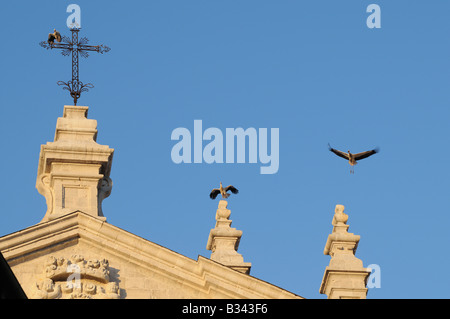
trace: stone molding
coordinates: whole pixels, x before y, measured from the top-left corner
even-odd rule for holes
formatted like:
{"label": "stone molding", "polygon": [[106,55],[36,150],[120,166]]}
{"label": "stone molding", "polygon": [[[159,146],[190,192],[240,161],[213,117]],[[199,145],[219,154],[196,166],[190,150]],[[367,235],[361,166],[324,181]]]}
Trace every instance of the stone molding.
{"label": "stone molding", "polygon": [[[25,229],[0,238],[0,250],[14,271],[15,266],[34,258],[47,255],[56,255],[47,251],[58,249],[58,245],[65,246],[71,241],[76,248],[77,243],[82,241],[97,251],[102,251],[103,256],[116,256],[134,264],[137,269],[144,269],[158,274],[165,277],[168,285],[172,282],[177,282],[197,293],[185,298],[274,299],[303,299],[303,297],[251,276],[238,271],[202,256],[194,260],[107,223],[83,212],[78,211]],[[23,287],[31,284],[28,282],[22,282],[20,274],[15,274]]]}

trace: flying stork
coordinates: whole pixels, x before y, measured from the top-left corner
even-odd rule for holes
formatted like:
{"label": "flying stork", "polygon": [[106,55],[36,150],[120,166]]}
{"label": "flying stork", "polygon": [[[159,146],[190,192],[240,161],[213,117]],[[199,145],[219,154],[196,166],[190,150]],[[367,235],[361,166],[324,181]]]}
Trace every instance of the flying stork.
{"label": "flying stork", "polygon": [[328,143],[329,150],[334,153],[338,156],[348,160],[350,165],[352,166],[350,172],[354,174],[354,170],[353,166],[357,164],[357,161],[368,157],[379,152],[379,151],[378,147],[372,150],[359,153],[353,154],[348,150],[347,153],[334,149]]}

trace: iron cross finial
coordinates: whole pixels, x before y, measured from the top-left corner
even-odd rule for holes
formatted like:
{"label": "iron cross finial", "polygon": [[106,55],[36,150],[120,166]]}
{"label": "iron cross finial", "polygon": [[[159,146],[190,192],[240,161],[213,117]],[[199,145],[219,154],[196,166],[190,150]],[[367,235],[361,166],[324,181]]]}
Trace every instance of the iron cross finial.
{"label": "iron cross finial", "polygon": [[59,81],[56,83],[69,91],[71,96],[74,100],[74,105],[77,105],[77,101],[80,97],[81,93],[86,91],[90,88],[95,87],[90,83],[83,84],[79,79],[79,55],[85,58],[89,57],[88,51],[94,51],[102,54],[111,50],[108,46],[100,45],[94,46],[86,44],[90,41],[85,37],[78,39],[78,33],[81,28],[73,28],[69,30],[72,32],[72,40],[65,36],[61,36],[59,32],[54,29],[54,33],[49,34],[47,41],[40,42],[41,46],[47,49],[61,49],[64,56],[72,55],[72,80],[67,82]]}

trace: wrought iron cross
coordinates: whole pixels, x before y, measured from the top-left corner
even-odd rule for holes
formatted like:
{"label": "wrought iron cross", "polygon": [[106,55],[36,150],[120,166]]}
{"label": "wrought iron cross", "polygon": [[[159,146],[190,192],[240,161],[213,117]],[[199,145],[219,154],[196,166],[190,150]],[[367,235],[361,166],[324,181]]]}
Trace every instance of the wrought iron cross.
{"label": "wrought iron cross", "polygon": [[100,45],[94,46],[86,44],[90,41],[85,36],[78,41],[78,33],[81,28],[73,28],[69,30],[72,32],[72,40],[65,36],[60,37],[61,42],[59,43],[52,41],[45,41],[40,42],[41,46],[47,49],[62,49],[62,55],[67,56],[72,53],[72,80],[67,82],[59,81],[56,83],[69,91],[71,96],[74,100],[74,105],[77,105],[77,101],[80,97],[81,93],[86,91],[90,88],[95,87],[90,83],[84,84],[79,79],[79,54],[86,59],[89,55],[88,51],[94,51],[102,54],[111,50],[108,46]]}

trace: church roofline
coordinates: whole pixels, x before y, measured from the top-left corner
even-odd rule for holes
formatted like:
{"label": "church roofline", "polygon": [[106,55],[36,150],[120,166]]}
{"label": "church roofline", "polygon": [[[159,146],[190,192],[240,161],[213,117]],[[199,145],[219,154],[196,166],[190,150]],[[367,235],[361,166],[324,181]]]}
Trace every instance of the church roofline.
{"label": "church roofline", "polygon": [[[220,263],[199,255],[197,260],[188,257],[101,220],[80,211],[76,211],[58,218],[31,226],[0,238],[0,249],[8,263],[12,266],[25,260],[32,259],[46,254],[49,249],[54,251],[56,246],[61,245],[61,249],[68,246],[77,244],[81,240],[104,251],[166,276],[174,280],[183,281],[183,284],[207,293],[218,291],[233,298],[237,295],[243,298],[270,298],[299,299],[303,297],[257,278],[240,272]],[[259,285],[254,285],[256,280]]]}

